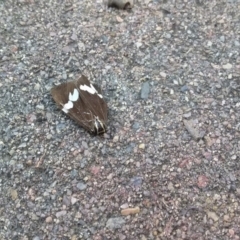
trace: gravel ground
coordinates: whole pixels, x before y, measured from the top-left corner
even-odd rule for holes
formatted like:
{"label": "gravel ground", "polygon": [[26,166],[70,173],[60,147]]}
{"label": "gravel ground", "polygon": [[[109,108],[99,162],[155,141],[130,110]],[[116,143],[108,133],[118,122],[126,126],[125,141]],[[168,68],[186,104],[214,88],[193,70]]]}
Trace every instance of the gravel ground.
{"label": "gravel ground", "polygon": [[[91,239],[95,240],[116,239],[124,240],[179,239],[240,239],[240,46],[240,0],[178,0],[145,0],[136,2],[132,10],[107,9],[101,1],[79,0],[1,0],[0,5],[0,114],[1,118],[0,161],[0,236],[0,240]],[[83,73],[101,86],[109,108],[108,132],[104,136],[94,137],[76,124],[57,108],[50,95],[50,89],[55,84],[75,79]]]}

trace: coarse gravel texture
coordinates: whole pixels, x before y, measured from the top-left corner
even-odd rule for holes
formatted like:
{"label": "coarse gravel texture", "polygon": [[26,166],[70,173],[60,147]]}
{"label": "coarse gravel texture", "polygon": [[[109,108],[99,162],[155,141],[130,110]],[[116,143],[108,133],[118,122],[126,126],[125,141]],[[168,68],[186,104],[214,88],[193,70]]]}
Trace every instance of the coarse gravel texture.
{"label": "coarse gravel texture", "polygon": [[[132,10],[107,9],[102,1],[77,0],[0,0],[0,125],[1,129],[0,148],[0,236],[0,240],[91,239],[96,240],[199,239],[223,240],[228,239],[240,239],[240,0],[150,0],[136,1]],[[60,111],[51,98],[50,90],[55,84],[75,79],[84,73],[94,82],[101,86],[109,108],[108,132],[103,136],[92,136]],[[121,209],[135,208],[137,212],[130,215],[123,215]]]}

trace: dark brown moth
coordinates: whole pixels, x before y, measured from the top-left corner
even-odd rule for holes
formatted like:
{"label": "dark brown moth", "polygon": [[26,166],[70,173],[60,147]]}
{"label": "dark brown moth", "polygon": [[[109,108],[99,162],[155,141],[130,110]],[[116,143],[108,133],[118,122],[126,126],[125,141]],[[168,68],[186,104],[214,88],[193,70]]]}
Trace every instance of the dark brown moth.
{"label": "dark brown moth", "polygon": [[100,88],[98,86],[91,84],[89,80],[85,76],[81,76],[78,80],[69,82],[63,83],[51,89],[51,94],[54,100],[60,108],[63,111],[80,125],[88,131],[96,135],[106,133],[107,111],[107,105],[103,98]]}

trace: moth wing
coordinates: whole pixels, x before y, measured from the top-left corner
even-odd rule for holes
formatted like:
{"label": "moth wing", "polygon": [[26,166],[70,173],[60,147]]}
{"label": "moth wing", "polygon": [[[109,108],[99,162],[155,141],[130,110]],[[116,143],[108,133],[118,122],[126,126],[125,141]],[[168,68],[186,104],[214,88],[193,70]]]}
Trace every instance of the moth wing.
{"label": "moth wing", "polygon": [[[108,113],[107,105],[102,96],[102,92],[100,88],[95,84],[91,84],[89,80],[84,76],[83,76],[77,80],[78,84],[82,101],[88,106],[88,110],[95,116],[98,116],[100,120],[102,120],[105,124],[107,121],[107,111]],[[80,86],[82,86],[85,85],[89,87],[93,86],[97,92],[93,94],[87,91],[84,91],[80,89]]]}
{"label": "moth wing", "polygon": [[57,104],[60,108],[61,107],[66,103],[68,102],[69,98],[69,93],[74,91],[75,86],[74,81],[70,82],[63,83],[51,89],[51,94],[54,100]]}

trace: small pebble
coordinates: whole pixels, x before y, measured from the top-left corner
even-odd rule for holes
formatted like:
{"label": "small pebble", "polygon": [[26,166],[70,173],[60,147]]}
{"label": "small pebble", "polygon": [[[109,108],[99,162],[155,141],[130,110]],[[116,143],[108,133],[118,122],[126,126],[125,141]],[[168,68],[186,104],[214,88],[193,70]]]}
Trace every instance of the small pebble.
{"label": "small pebble", "polygon": [[143,99],[147,99],[149,97],[150,87],[149,83],[148,82],[144,82],[142,85],[141,92],[141,98]]}
{"label": "small pebble", "polygon": [[182,86],[180,90],[182,91],[180,92],[186,92],[188,90],[188,86],[184,85],[185,86]]}
{"label": "small pebble", "polygon": [[56,213],[56,217],[59,218],[65,215],[66,215],[67,211],[63,210],[64,211],[60,211]]}
{"label": "small pebble", "polygon": [[39,91],[41,87],[39,83],[38,83],[34,86],[34,90]]}
{"label": "small pebble", "polygon": [[164,72],[160,72],[160,76],[164,78],[166,78],[167,74]]}
{"label": "small pebble", "polygon": [[145,149],[145,145],[146,144],[142,143],[139,145],[139,149]]}
{"label": "small pebble", "polygon": [[138,122],[134,122],[134,124],[132,126],[133,129],[139,129],[140,125]]}
{"label": "small pebble", "polygon": [[215,221],[218,221],[219,218],[215,212],[209,211],[207,213],[209,219],[210,217],[213,221],[217,222]]}
{"label": "small pebble", "polygon": [[190,118],[191,116],[191,112],[190,112],[183,114],[184,118]]}
{"label": "small pebble", "polygon": [[52,217],[50,216],[46,218],[45,222],[47,223],[51,223],[52,221]]}
{"label": "small pebble", "polygon": [[239,47],[240,46],[240,42],[237,40],[234,41],[235,46]]}
{"label": "small pebble", "polygon": [[222,42],[225,42],[225,36],[221,36],[220,39]]}
{"label": "small pebble", "polygon": [[44,110],[45,108],[43,104],[38,104],[36,107],[37,109]]}
{"label": "small pebble", "polygon": [[87,185],[82,182],[80,182],[77,184],[77,188],[82,191],[83,189],[84,191],[87,187]]}
{"label": "small pebble", "polygon": [[11,196],[12,200],[16,200],[18,197],[18,193],[15,189],[11,189]]}
{"label": "small pebble", "polygon": [[121,205],[120,208],[124,209],[129,208],[129,204],[127,203],[125,203]]}
{"label": "small pebble", "polygon": [[140,212],[140,208],[138,207],[134,207],[136,208],[128,208],[121,210],[121,214],[125,216],[127,215],[136,214]]}
{"label": "small pebble", "polygon": [[79,200],[77,198],[73,197],[71,197],[71,204],[73,205]]}
{"label": "small pebble", "polygon": [[115,137],[114,135],[113,142],[115,142],[115,143],[119,141],[119,136],[116,135]]}
{"label": "small pebble", "polygon": [[123,228],[122,227],[125,223],[125,222],[124,218],[120,217],[114,217],[116,218],[112,218],[108,219],[107,224],[106,222],[106,227],[112,230],[117,229]]}
{"label": "small pebble", "polygon": [[228,70],[232,68],[232,64],[228,63],[224,65],[222,65],[222,67],[223,69]]}

